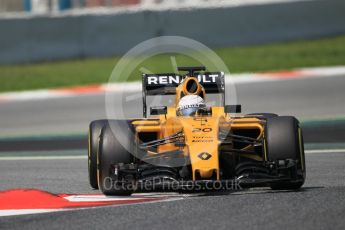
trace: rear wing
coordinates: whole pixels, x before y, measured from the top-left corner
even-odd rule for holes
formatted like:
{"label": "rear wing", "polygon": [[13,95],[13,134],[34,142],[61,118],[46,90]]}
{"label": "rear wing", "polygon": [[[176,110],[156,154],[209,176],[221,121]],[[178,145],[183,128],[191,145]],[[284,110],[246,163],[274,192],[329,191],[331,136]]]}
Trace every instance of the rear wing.
{"label": "rear wing", "polygon": [[[163,74],[143,74],[142,81],[143,105],[143,116],[147,118],[147,112],[146,97],[149,95],[174,95],[176,92],[176,88],[187,76],[173,73],[165,73]],[[223,72],[194,72],[193,74],[198,80],[200,84],[204,87],[206,94],[222,94],[223,100],[223,104],[225,99],[225,80]]]}
{"label": "rear wing", "polygon": [[[147,95],[172,95],[176,93],[176,88],[182,81],[187,75],[181,75],[173,73],[166,73],[164,74],[143,74],[143,80],[142,84],[143,88],[143,92]],[[219,93],[223,93],[225,90],[224,72],[204,72],[202,73],[194,73],[194,76],[197,77],[200,83],[204,88],[207,93],[215,94]]]}

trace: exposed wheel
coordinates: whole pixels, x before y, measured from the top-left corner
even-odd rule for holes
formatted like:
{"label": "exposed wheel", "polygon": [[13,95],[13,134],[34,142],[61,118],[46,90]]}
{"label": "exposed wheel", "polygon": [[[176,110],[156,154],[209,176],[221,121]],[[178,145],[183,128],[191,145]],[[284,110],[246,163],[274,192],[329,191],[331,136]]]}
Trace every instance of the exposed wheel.
{"label": "exposed wheel", "polygon": [[295,117],[289,116],[282,116],[278,117],[274,117],[267,119],[266,127],[265,132],[266,144],[265,142],[266,150],[266,156],[269,161],[283,160],[290,159],[297,161],[297,179],[295,180],[284,182],[271,184],[271,189],[299,189],[304,183],[306,175],[305,157],[304,150],[303,137],[301,129],[298,121]]}
{"label": "exposed wheel", "polygon": [[[99,145],[98,152],[98,186],[102,192],[106,195],[130,195],[134,190],[134,181],[126,181],[124,184],[123,180],[119,181],[115,180],[112,171],[112,165],[121,163],[126,164],[133,163],[134,158],[128,150],[133,144],[134,140],[130,126],[127,121],[116,120],[118,121],[112,121],[105,125],[102,129]],[[123,137],[120,142],[117,137],[113,132],[114,129],[118,129],[121,126],[121,130],[118,131],[122,133]]]}
{"label": "exposed wheel", "polygon": [[246,116],[256,116],[256,117],[268,119],[269,118],[278,117],[278,115],[273,113],[249,113],[251,114],[246,114]]}
{"label": "exposed wheel", "polygon": [[91,122],[89,126],[88,139],[88,170],[89,182],[92,188],[97,189],[98,189],[97,174],[97,154],[99,139],[100,133],[101,135],[101,130],[106,123],[108,123],[108,120],[96,120]]}

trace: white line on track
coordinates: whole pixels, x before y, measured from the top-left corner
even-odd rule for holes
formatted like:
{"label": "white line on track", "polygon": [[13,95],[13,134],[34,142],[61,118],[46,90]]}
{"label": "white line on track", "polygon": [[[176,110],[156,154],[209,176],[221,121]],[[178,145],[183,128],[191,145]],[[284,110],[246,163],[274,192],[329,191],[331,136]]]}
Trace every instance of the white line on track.
{"label": "white line on track", "polygon": [[[150,197],[154,198],[154,197],[158,198],[160,197],[166,199],[152,200],[136,203],[112,204],[101,206],[80,207],[76,208],[72,208],[50,209],[20,209],[0,210],[0,217],[9,216],[14,216],[32,214],[39,214],[55,212],[66,211],[86,210],[89,209],[98,209],[111,207],[118,206],[126,206],[139,205],[157,203],[177,201],[194,196],[191,194],[186,194],[156,193],[150,193],[146,194],[136,194],[129,197],[121,197],[120,199],[127,200],[144,199],[142,198]],[[70,196],[68,200],[75,202],[84,202],[88,200],[74,199],[79,196]],[[108,197],[108,201],[113,199],[119,200],[119,196],[116,198],[112,197]],[[105,197],[107,196],[102,195],[98,195],[98,197]],[[97,196],[92,196],[97,198]],[[104,199],[101,201],[105,201]]]}
{"label": "white line on track", "polygon": [[87,156],[27,156],[19,157],[21,156],[18,156],[14,157],[0,157],[0,161],[8,161],[25,160],[66,160],[83,159],[87,159]]}
{"label": "white line on track", "polygon": [[66,209],[15,209],[13,210],[0,210],[0,217],[11,216],[23,215],[32,214],[38,214],[54,212],[62,211],[66,211]]}
{"label": "white line on track", "polygon": [[314,150],[305,150],[305,153],[309,154],[316,153],[345,153],[345,149],[316,149]]}

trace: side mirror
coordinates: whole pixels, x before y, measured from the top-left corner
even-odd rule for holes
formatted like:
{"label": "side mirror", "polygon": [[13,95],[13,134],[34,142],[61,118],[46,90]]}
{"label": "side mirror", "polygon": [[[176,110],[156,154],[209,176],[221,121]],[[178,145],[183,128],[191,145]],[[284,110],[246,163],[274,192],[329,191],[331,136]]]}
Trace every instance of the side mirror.
{"label": "side mirror", "polygon": [[241,113],[241,105],[225,105],[224,108],[225,113]]}
{"label": "side mirror", "polygon": [[155,107],[150,107],[150,114],[153,115],[166,115],[167,113],[167,106],[157,106]]}

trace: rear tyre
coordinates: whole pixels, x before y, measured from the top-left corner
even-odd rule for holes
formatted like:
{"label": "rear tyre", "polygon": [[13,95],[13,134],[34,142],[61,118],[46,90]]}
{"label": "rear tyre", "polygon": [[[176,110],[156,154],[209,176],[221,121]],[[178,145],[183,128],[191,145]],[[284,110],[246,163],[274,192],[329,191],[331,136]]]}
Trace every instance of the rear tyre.
{"label": "rear tyre", "polygon": [[97,154],[99,139],[99,137],[101,133],[101,129],[102,129],[104,125],[108,123],[108,120],[96,120],[91,122],[89,126],[88,139],[88,174],[90,186],[95,189],[98,189],[97,172]]}
{"label": "rear tyre", "polygon": [[[131,145],[133,144],[134,140],[130,126],[127,121],[116,120],[118,121],[112,121],[104,126],[101,133],[98,151],[98,186],[104,195],[115,195],[126,196],[132,194],[134,191],[134,180],[124,182],[122,181],[117,181],[114,177],[112,170],[112,165],[121,163],[126,164],[133,163],[134,158],[128,150],[131,149]],[[115,134],[114,136],[113,130],[117,129],[121,126],[121,130],[119,130],[123,135],[121,142],[117,138]]]}
{"label": "rear tyre", "polygon": [[282,116],[278,117],[274,117],[267,119],[266,127],[265,131],[266,143],[265,142],[266,150],[266,156],[269,161],[283,160],[290,159],[297,161],[297,167],[296,178],[290,181],[271,184],[270,187],[275,190],[278,189],[288,189],[290,190],[299,189],[304,183],[306,175],[306,171],[304,150],[303,137],[302,132],[298,121],[295,117],[289,116]]}

